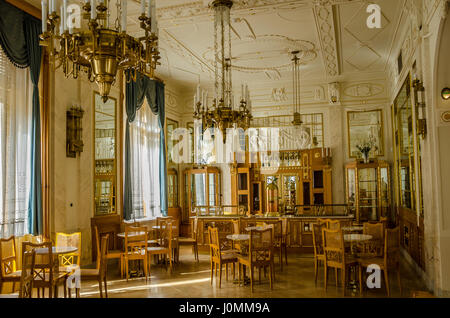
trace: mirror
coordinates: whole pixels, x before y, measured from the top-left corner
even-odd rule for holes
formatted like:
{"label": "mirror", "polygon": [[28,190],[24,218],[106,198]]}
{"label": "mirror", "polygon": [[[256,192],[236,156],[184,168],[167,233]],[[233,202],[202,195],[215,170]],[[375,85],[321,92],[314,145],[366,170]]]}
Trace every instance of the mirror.
{"label": "mirror", "polygon": [[378,156],[383,156],[383,127],[382,110],[378,109],[379,110],[367,111],[349,111],[347,114],[348,138],[349,158],[361,158],[361,153],[357,146],[363,146],[367,144],[371,144],[371,148],[369,152],[369,157],[374,158]]}
{"label": "mirror", "polygon": [[100,93],[94,92],[95,117],[94,118],[94,154],[95,158],[94,163],[94,193],[95,203],[94,212],[95,216],[101,215],[112,214],[116,213],[116,106],[117,102],[115,98],[110,97],[106,103],[103,103]]}
{"label": "mirror", "polygon": [[166,121],[166,135],[167,153],[168,162],[173,164],[172,152],[173,148],[175,145],[175,140],[172,140],[172,137],[174,130],[178,128],[178,122],[167,118]]}

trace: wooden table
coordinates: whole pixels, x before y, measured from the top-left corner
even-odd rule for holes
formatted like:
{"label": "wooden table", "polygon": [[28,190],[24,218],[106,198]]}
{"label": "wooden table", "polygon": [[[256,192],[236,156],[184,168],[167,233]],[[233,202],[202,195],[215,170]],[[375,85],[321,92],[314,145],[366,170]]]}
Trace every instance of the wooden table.
{"label": "wooden table", "polygon": [[347,227],[342,227],[342,231],[347,232],[359,232],[363,231],[363,226],[345,226]]}
{"label": "wooden table", "polygon": [[246,227],[245,230],[248,231],[254,230],[258,231],[262,231],[267,229],[271,227],[268,226],[252,226],[250,227]]}
{"label": "wooden table", "polygon": [[[68,247],[56,246],[52,246],[52,254],[57,255],[67,254],[76,252],[79,249],[76,247]],[[36,255],[42,255],[47,254],[49,253],[48,248],[44,248],[46,247],[42,248],[36,248],[35,251]]]}
{"label": "wooden table", "polygon": [[[354,243],[357,243],[367,241],[372,239],[373,237],[372,235],[364,234],[344,234],[344,240],[345,242],[349,242],[351,245],[351,252],[352,256],[356,258],[356,251],[354,247]],[[353,277],[352,281],[348,282],[350,283],[350,288],[355,292],[356,292],[358,285],[357,286],[356,275],[356,271],[355,271],[352,266],[351,272],[352,270]]]}
{"label": "wooden table", "polygon": [[[233,241],[233,245],[232,248],[234,248],[234,241],[247,241],[250,239],[250,235],[248,234],[229,234],[231,235],[227,235],[226,238]],[[250,278],[248,277],[246,277],[245,270],[245,265],[243,274],[244,278],[244,285],[248,285],[250,282]],[[241,253],[244,253],[244,248],[243,244],[240,244]],[[236,280],[232,283],[238,284],[240,280]]]}
{"label": "wooden table", "polygon": [[[148,233],[146,232],[140,231],[142,232],[128,232],[128,237],[132,237],[145,235]],[[122,232],[117,234],[117,237],[121,238],[125,238],[126,232]]]}

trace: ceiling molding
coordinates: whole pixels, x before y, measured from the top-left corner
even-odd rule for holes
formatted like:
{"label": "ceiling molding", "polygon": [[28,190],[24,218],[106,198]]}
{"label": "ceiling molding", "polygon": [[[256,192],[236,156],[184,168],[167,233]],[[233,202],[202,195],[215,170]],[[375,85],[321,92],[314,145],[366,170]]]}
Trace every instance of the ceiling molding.
{"label": "ceiling molding", "polygon": [[322,56],[326,74],[327,77],[334,77],[340,75],[340,71],[338,53],[337,48],[335,26],[335,22],[332,2],[329,0],[317,0],[313,7],[314,17],[319,38],[320,48],[321,46]]}

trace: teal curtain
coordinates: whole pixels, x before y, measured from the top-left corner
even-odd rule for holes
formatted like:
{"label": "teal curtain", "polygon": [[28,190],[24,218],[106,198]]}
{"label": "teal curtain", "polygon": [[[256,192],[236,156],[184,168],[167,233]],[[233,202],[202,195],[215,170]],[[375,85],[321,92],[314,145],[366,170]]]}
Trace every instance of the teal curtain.
{"label": "teal curtain", "polygon": [[[126,83],[126,107],[127,119],[125,135],[125,163],[124,186],[124,197],[123,216],[125,220],[131,219],[133,210],[132,197],[131,163],[130,144],[130,139],[129,124],[133,122],[136,116],[136,113],[142,106],[146,98],[152,112],[158,116],[160,131],[160,161],[159,165],[160,187],[160,197],[161,211],[162,215],[167,216],[167,210],[168,202],[166,184],[167,184],[166,163],[165,134],[164,126],[165,120],[165,115],[164,84],[139,73],[136,76],[136,81],[131,80]],[[130,79],[130,73],[126,71],[126,77]]]}
{"label": "teal curtain", "polygon": [[38,85],[40,73],[42,54],[42,48],[39,44],[39,36],[42,32],[41,21],[11,5],[2,0],[0,0],[0,46],[13,64],[18,67],[22,68],[29,67],[31,80],[33,85],[32,110],[31,163],[31,181],[29,202],[28,209],[28,215],[29,233],[36,235],[43,233],[42,189],[41,166],[41,141],[40,112],[39,92]]}

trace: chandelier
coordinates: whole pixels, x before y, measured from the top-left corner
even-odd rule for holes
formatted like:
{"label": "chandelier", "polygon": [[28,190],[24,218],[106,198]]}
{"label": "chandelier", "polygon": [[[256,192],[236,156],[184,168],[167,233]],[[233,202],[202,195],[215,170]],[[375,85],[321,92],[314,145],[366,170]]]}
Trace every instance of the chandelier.
{"label": "chandelier", "polygon": [[292,65],[293,72],[293,116],[294,118],[292,124],[295,126],[299,126],[302,124],[300,112],[300,59],[297,55],[301,52],[299,51],[292,51],[292,58],[293,66]]}
{"label": "chandelier", "polygon": [[219,128],[222,133],[224,143],[226,141],[226,128],[240,128],[247,129],[250,125],[252,118],[250,97],[247,85],[242,85],[240,102],[235,101],[232,88],[231,45],[231,36],[230,11],[233,4],[233,0],[214,0],[211,5],[215,13],[214,20],[214,57],[215,79],[215,98],[213,99],[211,107],[208,107],[207,92],[200,93],[200,87],[197,85],[197,90],[194,100],[194,118],[202,121],[203,129],[212,128]]}
{"label": "chandelier", "polygon": [[[135,79],[138,71],[152,78],[156,67],[160,58],[158,48],[158,30],[154,0],[141,0],[141,15],[139,16],[140,26],[144,31],[144,36],[136,38],[127,34],[127,0],[116,0],[117,13],[114,26],[110,26],[111,6],[112,0],[85,0],[81,10],[79,6],[75,4],[68,5],[68,0],[63,0],[58,14],[56,6],[56,0],[42,0],[42,24],[41,45],[48,47],[52,61],[60,62],[55,68],[61,67],[66,77],[78,78],[80,72],[86,73],[89,80],[97,83],[103,101],[107,102],[111,87],[115,81],[118,69],[131,71],[128,80]],[[146,13],[146,4],[149,4]],[[59,32],[56,30],[59,24]]]}

